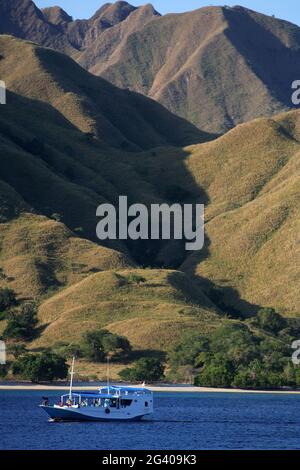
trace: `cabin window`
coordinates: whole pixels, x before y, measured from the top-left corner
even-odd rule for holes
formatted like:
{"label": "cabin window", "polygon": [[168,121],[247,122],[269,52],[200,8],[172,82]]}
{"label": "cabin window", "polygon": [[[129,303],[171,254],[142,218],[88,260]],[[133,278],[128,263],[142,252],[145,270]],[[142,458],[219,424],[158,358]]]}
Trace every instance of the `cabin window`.
{"label": "cabin window", "polygon": [[149,402],[145,401],[145,407],[148,407],[148,403]]}
{"label": "cabin window", "polygon": [[121,407],[127,407],[131,405],[132,401],[133,400],[127,399],[121,399]]}

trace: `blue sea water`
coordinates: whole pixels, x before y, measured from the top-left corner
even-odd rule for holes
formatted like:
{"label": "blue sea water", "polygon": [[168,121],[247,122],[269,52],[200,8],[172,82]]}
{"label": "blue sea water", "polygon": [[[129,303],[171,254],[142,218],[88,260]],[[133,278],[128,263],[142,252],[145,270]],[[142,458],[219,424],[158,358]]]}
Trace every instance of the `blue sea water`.
{"label": "blue sea water", "polygon": [[[289,395],[238,393],[155,393],[155,412],[152,418],[139,422],[115,423],[111,422],[101,423],[88,422],[84,423],[49,423],[47,415],[37,407],[44,392],[30,391],[0,391],[0,449],[42,449],[59,450],[63,449],[122,450],[144,449],[149,450],[161,449],[160,450],[243,449],[300,449],[300,395]],[[48,391],[47,395],[52,399],[57,396],[57,392]]]}

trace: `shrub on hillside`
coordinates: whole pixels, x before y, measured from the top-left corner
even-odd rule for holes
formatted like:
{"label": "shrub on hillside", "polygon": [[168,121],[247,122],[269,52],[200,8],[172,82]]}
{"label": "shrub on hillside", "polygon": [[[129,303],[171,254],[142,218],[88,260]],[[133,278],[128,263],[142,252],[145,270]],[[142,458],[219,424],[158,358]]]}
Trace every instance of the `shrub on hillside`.
{"label": "shrub on hillside", "polygon": [[27,351],[25,344],[21,343],[15,343],[8,345],[7,350],[8,353],[14,356],[15,359],[17,359],[21,356],[25,354]]}
{"label": "shrub on hillside", "polygon": [[38,322],[37,315],[37,309],[35,304],[31,302],[23,303],[20,308],[13,310],[8,313],[7,318],[8,322],[3,334],[4,339],[14,339],[23,340],[27,341],[32,339],[35,335],[36,331],[36,326]]}
{"label": "shrub on hillside", "polygon": [[82,357],[83,354],[82,349],[80,345],[76,343],[70,343],[60,342],[55,344],[54,344],[52,348],[56,353],[66,358],[77,357],[77,358]]}
{"label": "shrub on hillside", "polygon": [[0,364],[0,378],[5,378],[7,376],[8,370],[8,369],[7,365],[4,365]]}
{"label": "shrub on hillside", "polygon": [[12,289],[6,288],[0,288],[0,313],[5,312],[11,308],[17,305],[17,301],[16,294]]}
{"label": "shrub on hillside", "polygon": [[129,282],[134,284],[138,284],[143,283],[147,280],[142,276],[134,273],[132,273],[127,276],[128,283]]}
{"label": "shrub on hillside", "polygon": [[257,319],[259,327],[271,333],[276,334],[285,328],[287,324],[287,321],[279,314],[273,309],[271,308],[264,308],[259,311],[257,315]]}
{"label": "shrub on hillside", "polygon": [[123,355],[127,356],[131,350],[131,346],[127,338],[112,333],[106,330],[99,330],[97,331],[92,331],[88,332],[83,335],[82,352],[84,356],[93,361],[98,362],[103,362],[107,357],[111,357],[115,358]]}

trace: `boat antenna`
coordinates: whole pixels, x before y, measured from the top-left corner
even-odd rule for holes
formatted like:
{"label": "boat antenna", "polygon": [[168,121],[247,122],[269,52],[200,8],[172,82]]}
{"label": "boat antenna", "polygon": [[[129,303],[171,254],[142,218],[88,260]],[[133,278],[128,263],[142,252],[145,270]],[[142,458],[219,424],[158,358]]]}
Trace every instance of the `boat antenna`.
{"label": "boat antenna", "polygon": [[71,376],[70,381],[69,398],[71,401],[72,397],[72,388],[73,384],[74,368],[75,360],[75,356],[73,356],[71,369],[70,376]]}

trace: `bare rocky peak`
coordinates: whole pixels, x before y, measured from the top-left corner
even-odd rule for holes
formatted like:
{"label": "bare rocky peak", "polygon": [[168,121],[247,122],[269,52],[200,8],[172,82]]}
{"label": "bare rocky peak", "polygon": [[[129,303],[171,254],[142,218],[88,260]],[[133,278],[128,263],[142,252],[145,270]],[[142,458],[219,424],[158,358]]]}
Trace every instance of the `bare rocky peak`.
{"label": "bare rocky peak", "polygon": [[59,6],[55,6],[53,7],[45,8],[41,10],[46,19],[51,23],[55,25],[64,25],[73,21],[73,18],[69,15],[61,8]]}

